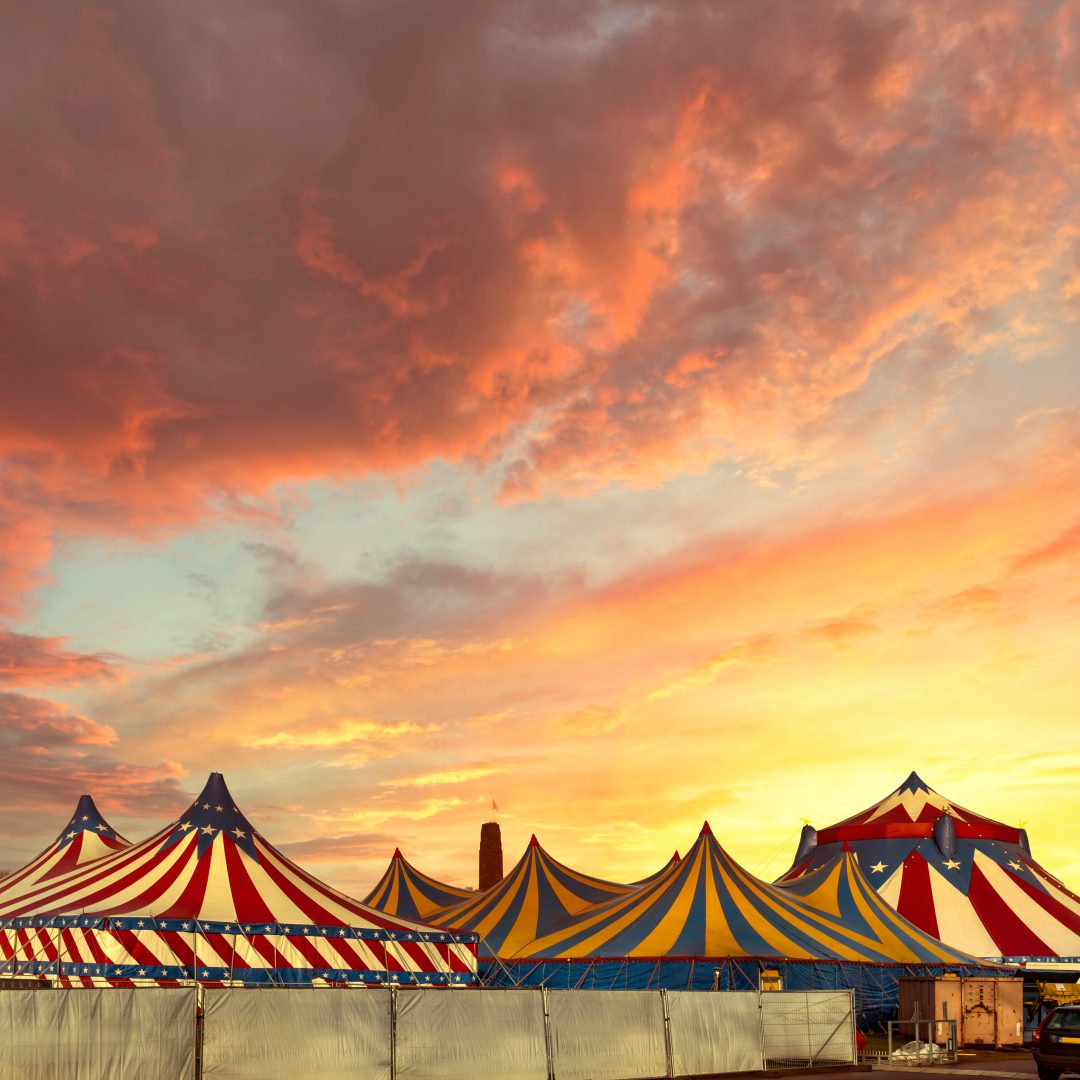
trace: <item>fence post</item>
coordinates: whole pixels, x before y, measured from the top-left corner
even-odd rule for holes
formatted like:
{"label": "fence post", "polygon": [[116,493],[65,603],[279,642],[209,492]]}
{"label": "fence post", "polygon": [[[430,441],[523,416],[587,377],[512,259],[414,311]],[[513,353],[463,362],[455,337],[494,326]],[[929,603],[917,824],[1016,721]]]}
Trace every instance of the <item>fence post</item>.
{"label": "fence post", "polygon": [[767,1068],[766,1050],[765,1019],[763,1001],[763,995],[759,985],[757,989],[757,1001],[759,1013],[759,1035],[760,1053],[763,1071]]}
{"label": "fence post", "polygon": [[543,986],[540,990],[542,1000],[544,1020],[545,1050],[546,1051],[548,1080],[555,1080],[553,1048],[548,996],[549,992],[547,987]]}
{"label": "fence post", "polygon": [[396,1064],[397,1003],[397,986],[390,984],[388,988],[390,996],[389,1003],[389,1012],[390,1054],[390,1080],[396,1080],[397,1073]]}
{"label": "fence post", "polygon": [[670,1078],[674,1077],[673,1051],[670,1020],[668,993],[666,988],[661,988],[660,992],[663,1016],[666,1063],[666,1076]]}
{"label": "fence post", "polygon": [[850,1027],[852,1051],[852,1065],[858,1065],[858,1037],[856,1021],[856,1009],[855,990],[852,988],[850,1003]]}
{"label": "fence post", "polygon": [[205,1040],[206,1016],[204,988],[196,983],[194,997],[194,1028],[195,1050],[194,1072],[195,1080],[202,1080],[204,1063],[203,1059]]}

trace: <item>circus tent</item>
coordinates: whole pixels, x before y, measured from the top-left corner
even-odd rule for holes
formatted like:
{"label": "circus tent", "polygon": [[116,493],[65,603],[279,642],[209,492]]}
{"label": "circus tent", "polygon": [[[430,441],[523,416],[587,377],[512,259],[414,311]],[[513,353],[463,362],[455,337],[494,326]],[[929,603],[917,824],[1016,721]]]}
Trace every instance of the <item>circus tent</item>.
{"label": "circus tent", "polygon": [[27,864],[0,880],[0,897],[15,891],[27,888],[36,883],[61,876],[85,864],[130,846],[128,841],[117,833],[100,813],[91,796],[85,793],[80,798],[71,819],[51,844]]}
{"label": "circus tent", "polygon": [[467,900],[429,915],[432,922],[459,930],[473,931],[479,935],[481,955],[515,956],[523,946],[552,929],[569,917],[595,904],[632,891],[632,887],[594,878],[571,869],[553,858],[543,849],[534,835],[520,861],[499,883]]}
{"label": "circus tent", "polygon": [[471,890],[446,884],[424,874],[404,858],[399,848],[395,850],[389,865],[379,882],[362,902],[368,906],[388,914],[405,918],[420,920],[426,919],[439,909],[453,905],[477,895]]}
{"label": "circus tent", "polygon": [[[573,959],[597,957],[672,958],[781,957],[792,959],[823,959],[879,963],[973,963],[972,958],[947,947],[899,919],[889,919],[857,902],[833,913],[811,904],[789,891],[761,881],[737,864],[716,840],[706,822],[696,843],[673,871],[634,892],[586,910],[557,929],[520,948],[514,958]],[[849,884],[858,891],[858,871],[852,867]]]}
{"label": "circus tent", "polygon": [[460,984],[475,981],[476,938],[383,914],[315,879],[271,845],[236,806],[221,774],[213,773],[199,797],[180,818],[145,841],[120,849],[58,877],[20,883],[0,896],[0,973],[52,976],[67,985],[170,985],[192,979],[211,985],[414,983],[437,985]]}
{"label": "circus tent", "polygon": [[665,876],[673,871],[679,864],[681,860],[680,853],[676,850],[671,858],[663,867],[651,874],[630,884],[631,888],[640,888],[655,881],[660,878]]}
{"label": "circus tent", "polygon": [[997,959],[1080,957],[1080,899],[1033,859],[1024,829],[1008,826],[950,802],[912,773],[900,787],[871,808],[817,832],[806,826],[794,863],[778,883],[789,884],[832,864],[846,843],[857,853],[860,866],[881,897],[921,930],[975,956]]}

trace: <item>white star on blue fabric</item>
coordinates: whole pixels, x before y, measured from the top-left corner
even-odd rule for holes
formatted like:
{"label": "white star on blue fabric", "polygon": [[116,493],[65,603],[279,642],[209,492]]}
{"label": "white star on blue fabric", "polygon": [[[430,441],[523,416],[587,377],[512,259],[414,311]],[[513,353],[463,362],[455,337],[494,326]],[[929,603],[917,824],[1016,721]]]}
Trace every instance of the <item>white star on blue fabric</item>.
{"label": "white star on blue fabric", "polygon": [[959,869],[961,864],[957,861],[949,859],[943,864],[946,869]]}
{"label": "white star on blue fabric", "polygon": [[869,868],[875,873],[883,872],[886,868],[886,864],[880,861]]}

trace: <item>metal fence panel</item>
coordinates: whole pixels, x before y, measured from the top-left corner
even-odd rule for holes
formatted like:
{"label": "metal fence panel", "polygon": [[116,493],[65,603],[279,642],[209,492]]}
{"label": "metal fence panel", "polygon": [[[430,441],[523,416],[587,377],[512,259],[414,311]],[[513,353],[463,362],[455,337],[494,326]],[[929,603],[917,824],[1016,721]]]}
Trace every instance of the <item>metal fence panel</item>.
{"label": "metal fence panel", "polygon": [[115,988],[74,992],[59,990],[13,990],[0,993],[0,1080],[147,1080],[188,1080],[194,1074],[195,991],[182,989],[128,990]]}
{"label": "metal fence panel", "polygon": [[761,994],[763,1056],[766,1067],[800,1066],[834,1064],[854,1064],[856,1059],[853,991],[785,991]]}
{"label": "metal fence panel", "polygon": [[391,1080],[391,990],[370,988],[342,990],[284,989],[206,990],[204,1000],[203,1079],[208,1080],[296,1080],[301,1077],[317,1077],[321,1080]]}

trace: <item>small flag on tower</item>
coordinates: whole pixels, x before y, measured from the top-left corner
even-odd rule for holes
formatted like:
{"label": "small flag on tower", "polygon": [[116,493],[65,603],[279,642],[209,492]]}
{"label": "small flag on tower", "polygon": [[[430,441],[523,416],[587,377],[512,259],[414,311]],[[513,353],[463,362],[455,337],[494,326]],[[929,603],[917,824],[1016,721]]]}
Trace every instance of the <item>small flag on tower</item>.
{"label": "small flag on tower", "polygon": [[498,807],[495,801],[496,800],[492,800],[492,811],[496,812],[498,811]]}

